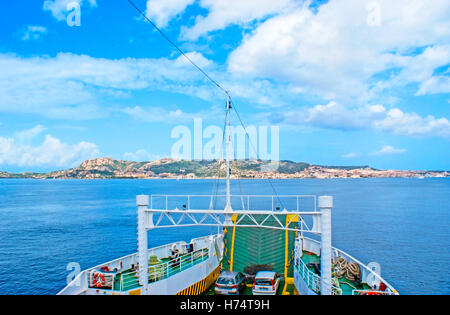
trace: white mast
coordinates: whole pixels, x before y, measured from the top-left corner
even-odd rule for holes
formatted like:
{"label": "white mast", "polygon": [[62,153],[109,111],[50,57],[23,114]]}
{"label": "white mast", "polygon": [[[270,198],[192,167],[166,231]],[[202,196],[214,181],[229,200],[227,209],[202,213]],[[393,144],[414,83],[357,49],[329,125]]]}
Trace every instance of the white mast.
{"label": "white mast", "polygon": [[226,205],[225,210],[230,211],[232,211],[231,204],[230,181],[230,160],[231,160],[230,156],[232,152],[232,147],[230,124],[230,116],[231,102],[229,92],[227,92],[226,118],[225,134],[226,140],[226,146],[225,150],[226,158],[226,184],[227,188],[226,193]]}

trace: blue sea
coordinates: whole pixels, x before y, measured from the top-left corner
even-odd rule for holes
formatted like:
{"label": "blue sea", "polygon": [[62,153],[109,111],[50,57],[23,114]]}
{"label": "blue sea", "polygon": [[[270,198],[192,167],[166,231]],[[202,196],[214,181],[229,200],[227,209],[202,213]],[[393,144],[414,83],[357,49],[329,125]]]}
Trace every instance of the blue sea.
{"label": "blue sea", "polygon": [[[0,180],[0,294],[57,294],[66,284],[66,279],[69,273],[66,269],[69,263],[78,263],[85,269],[136,252],[137,248],[135,196],[139,194],[211,194],[214,182],[206,180],[183,181],[169,180],[104,180],[92,181],[72,180],[66,181]],[[403,294],[450,294],[450,179],[336,179],[332,180],[283,180],[271,181],[279,194],[332,195],[336,199],[333,211],[333,242],[335,246],[347,252],[365,263],[378,262],[382,268],[382,276]],[[149,248],[181,239],[188,241],[193,238],[216,232],[214,228],[186,228],[149,231]],[[265,180],[241,180],[243,194],[274,194],[271,185]],[[239,186],[233,181],[233,193],[239,194]],[[220,193],[226,188],[222,185]]]}

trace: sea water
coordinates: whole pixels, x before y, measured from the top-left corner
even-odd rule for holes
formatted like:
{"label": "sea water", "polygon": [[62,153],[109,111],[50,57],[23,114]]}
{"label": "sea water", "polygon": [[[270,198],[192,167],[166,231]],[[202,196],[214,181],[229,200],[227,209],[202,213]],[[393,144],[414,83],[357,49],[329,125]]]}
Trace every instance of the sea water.
{"label": "sea water", "polygon": [[[72,267],[71,263],[79,264],[82,270],[137,252],[137,224],[135,196],[141,194],[208,195],[214,193],[212,180],[66,180],[45,181],[35,180],[0,180],[0,294],[56,294],[65,286]],[[273,186],[278,194],[289,195],[332,195],[336,199],[333,211],[333,244],[364,263],[375,262],[380,263],[382,276],[402,294],[450,294],[450,288],[450,179],[334,179],[330,180],[272,180],[272,185],[266,180],[240,180],[240,188],[236,181],[231,182],[234,194],[259,195],[274,195]],[[149,231],[149,248],[180,240],[188,241],[194,238],[217,232],[217,228],[199,227]],[[223,181],[219,187],[219,194],[225,194]]]}

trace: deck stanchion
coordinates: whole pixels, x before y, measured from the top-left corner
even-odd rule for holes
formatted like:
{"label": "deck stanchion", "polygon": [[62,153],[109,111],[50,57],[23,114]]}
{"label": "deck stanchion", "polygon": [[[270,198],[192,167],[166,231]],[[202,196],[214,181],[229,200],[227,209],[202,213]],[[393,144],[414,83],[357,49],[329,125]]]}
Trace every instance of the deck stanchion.
{"label": "deck stanchion", "polygon": [[332,230],[331,219],[333,204],[333,197],[329,196],[321,196],[319,199],[319,206],[321,214],[321,280],[321,295],[331,295],[332,293],[331,287],[332,275]]}
{"label": "deck stanchion", "polygon": [[145,195],[137,196],[138,216],[138,251],[139,273],[139,282],[142,287],[143,285],[143,290],[142,294],[144,295],[148,294],[148,241],[146,221],[146,211],[149,205],[149,196]]}

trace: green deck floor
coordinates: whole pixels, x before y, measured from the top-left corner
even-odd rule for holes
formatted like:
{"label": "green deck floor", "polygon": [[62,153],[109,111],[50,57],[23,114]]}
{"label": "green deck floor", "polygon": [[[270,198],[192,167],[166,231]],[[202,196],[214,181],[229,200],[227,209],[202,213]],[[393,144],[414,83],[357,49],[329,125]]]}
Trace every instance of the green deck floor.
{"label": "green deck floor", "polygon": [[[356,286],[351,282],[343,277],[344,278],[340,279],[339,278],[340,288],[343,292],[343,295],[352,295],[353,290],[357,289],[358,290],[371,290],[370,286],[364,283],[360,286]],[[302,259],[303,262],[307,265],[310,263],[320,263],[320,257],[314,254],[304,251]],[[309,271],[315,272],[313,267],[308,267]]]}
{"label": "green deck floor", "polygon": [[[115,279],[113,291],[121,291],[121,278],[126,284],[123,291],[127,291],[135,289],[140,287],[138,280],[138,276],[135,271],[131,270],[127,270],[117,274]],[[193,266],[198,264],[208,259],[208,256],[202,256],[204,257],[199,257],[193,260],[193,263],[183,263],[181,267],[179,266],[174,267],[170,265],[168,271],[169,277],[174,275],[190,268]],[[161,265],[170,261],[170,259],[168,258],[161,258]],[[150,279],[149,283],[156,282],[156,281]],[[149,266],[157,269],[158,265],[154,266]],[[189,254],[180,257],[181,259]]]}
{"label": "green deck floor", "polygon": [[[249,296],[253,295],[252,290],[254,289],[251,287],[245,286],[240,293],[240,295]],[[216,287],[213,285],[202,295],[215,295],[214,288]],[[277,295],[282,295],[285,283],[283,279],[280,283],[279,290],[278,288]],[[292,292],[291,294],[293,294],[294,289],[292,285],[291,287],[290,285]]]}

